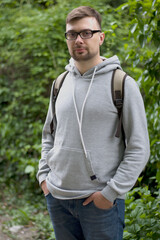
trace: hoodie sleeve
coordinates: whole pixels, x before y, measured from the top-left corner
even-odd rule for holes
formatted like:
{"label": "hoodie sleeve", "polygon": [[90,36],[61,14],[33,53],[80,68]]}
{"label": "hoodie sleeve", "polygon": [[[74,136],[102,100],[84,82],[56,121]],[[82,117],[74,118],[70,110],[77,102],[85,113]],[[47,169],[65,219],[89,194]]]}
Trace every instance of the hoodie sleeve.
{"label": "hoodie sleeve", "polygon": [[127,77],[125,83],[125,87],[123,109],[123,124],[126,140],[126,147],[123,159],[120,164],[113,178],[108,182],[106,187],[102,191],[103,196],[109,200],[113,202],[119,195],[123,195],[129,191],[134,185],[141,172],[142,172],[149,158],[150,150],[148,132],[147,128],[147,124],[143,100],[141,95],[137,84],[131,77]]}
{"label": "hoodie sleeve", "polygon": [[51,90],[50,101],[48,111],[44,126],[42,132],[42,143],[41,158],[39,162],[39,166],[37,174],[37,178],[40,184],[45,180],[50,170],[49,166],[47,164],[46,160],[48,152],[53,148],[54,142],[54,131],[51,135],[50,126],[50,124],[52,120],[53,115],[52,112],[52,100],[53,88],[53,84]]}

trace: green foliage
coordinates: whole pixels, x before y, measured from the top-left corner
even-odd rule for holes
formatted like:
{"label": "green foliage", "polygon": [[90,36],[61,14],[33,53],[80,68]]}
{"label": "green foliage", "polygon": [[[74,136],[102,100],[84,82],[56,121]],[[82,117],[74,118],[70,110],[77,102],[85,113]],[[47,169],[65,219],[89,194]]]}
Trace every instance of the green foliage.
{"label": "green foliage", "polygon": [[0,11],[1,18],[0,25],[1,29],[0,36],[0,45],[1,51],[0,66],[0,101],[1,111],[0,116],[1,120],[0,124],[1,132],[1,144],[0,163],[8,180],[12,178],[16,180],[23,177],[24,174],[29,175],[32,182],[35,182],[35,176],[40,156],[41,142],[41,132],[48,106],[50,87],[53,80],[59,73],[63,71],[66,63],[67,54],[65,41],[63,36],[65,20],[61,8],[49,9],[42,13],[39,9],[32,9],[30,5],[26,5],[19,9],[11,8],[5,8],[5,15],[2,7]]}
{"label": "green foliage", "polygon": [[[135,240],[144,240],[160,239],[159,223],[160,225],[159,219],[160,215],[159,196],[157,193],[157,189],[160,185],[160,165],[159,161],[160,157],[160,141],[159,137],[160,127],[159,123],[160,107],[160,87],[159,80],[160,72],[159,68],[160,56],[160,49],[156,42],[159,42],[160,21],[159,17],[160,1],[151,1],[147,0],[143,1],[135,0],[133,1],[129,1],[118,8],[117,10],[121,17],[128,14],[131,16],[131,20],[126,25],[129,30],[128,43],[124,43],[125,57],[124,62],[128,62],[131,67],[127,69],[133,73],[138,81],[144,100],[148,124],[149,135],[150,135],[151,154],[149,162],[143,174],[143,181],[139,188],[136,188],[127,195],[126,204],[126,227],[124,233],[124,239]],[[143,187],[145,183],[149,186]]]}
{"label": "green foliage", "polygon": [[126,212],[125,221],[126,227],[124,233],[124,239],[133,240],[151,240],[155,239],[155,240],[160,238],[160,231],[159,227],[160,223],[160,198],[155,198],[152,196],[150,191],[149,191],[147,186],[143,188],[136,188],[127,194],[126,201],[125,200],[126,206]]}
{"label": "green foliage", "polygon": [[127,14],[131,15],[131,21],[126,24],[129,29],[129,43],[124,45],[126,56],[125,60],[129,61],[132,66],[131,70],[135,75],[137,79],[143,95],[146,111],[148,122],[148,127],[150,138],[151,147],[151,151],[150,164],[147,165],[147,168],[145,173],[147,184],[154,185],[153,176],[155,176],[155,181],[160,184],[160,166],[159,162],[160,156],[160,141],[159,137],[160,127],[159,121],[160,111],[160,70],[159,66],[160,60],[160,48],[158,43],[160,42],[160,19],[159,17],[160,1],[153,1],[147,0],[143,1],[137,0],[131,1],[131,0],[118,8],[117,11],[119,11],[120,16]]}

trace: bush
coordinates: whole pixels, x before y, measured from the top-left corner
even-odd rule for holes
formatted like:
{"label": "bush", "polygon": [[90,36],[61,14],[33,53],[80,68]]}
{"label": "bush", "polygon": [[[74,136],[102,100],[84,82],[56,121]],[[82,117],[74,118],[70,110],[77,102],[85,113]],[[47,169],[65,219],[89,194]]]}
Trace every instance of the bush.
{"label": "bush", "polygon": [[159,210],[160,204],[160,199],[156,193],[157,196],[154,198],[149,190],[147,186],[143,187],[135,188],[127,194],[127,197],[125,202],[126,204],[126,212],[125,221],[126,227],[124,233],[124,239],[133,240],[151,240],[155,239],[155,240],[160,238],[160,231],[159,227],[160,223],[160,214]]}

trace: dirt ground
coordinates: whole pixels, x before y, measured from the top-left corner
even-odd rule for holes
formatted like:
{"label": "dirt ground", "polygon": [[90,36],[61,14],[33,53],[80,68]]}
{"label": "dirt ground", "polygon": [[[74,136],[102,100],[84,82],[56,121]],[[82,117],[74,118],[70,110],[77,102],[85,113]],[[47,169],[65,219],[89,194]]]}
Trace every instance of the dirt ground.
{"label": "dirt ground", "polygon": [[5,224],[3,223],[9,220],[9,216],[1,216],[0,214],[0,240],[34,240],[36,235],[36,232],[32,226],[19,226],[19,230],[12,231],[15,229],[11,228],[7,228]]}

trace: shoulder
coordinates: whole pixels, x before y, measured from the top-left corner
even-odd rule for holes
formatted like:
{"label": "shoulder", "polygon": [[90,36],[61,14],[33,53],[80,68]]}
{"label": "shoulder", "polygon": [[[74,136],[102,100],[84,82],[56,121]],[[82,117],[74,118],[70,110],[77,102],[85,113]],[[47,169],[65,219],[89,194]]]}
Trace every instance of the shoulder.
{"label": "shoulder", "polygon": [[130,76],[128,74],[125,80],[125,84],[126,88],[138,88],[139,90],[139,87],[135,79],[134,79]]}
{"label": "shoulder", "polygon": [[124,105],[136,106],[139,105],[144,104],[143,101],[143,100],[139,87],[137,83],[132,77],[128,76],[127,76],[125,81],[124,96]]}
{"label": "shoulder", "polygon": [[127,75],[126,79],[125,80],[125,94],[133,94],[136,93],[134,94],[138,93],[139,95],[140,91],[138,84],[131,76]]}

